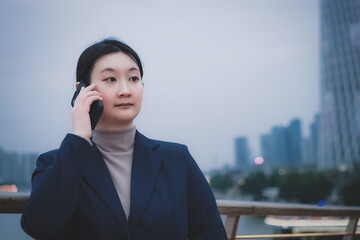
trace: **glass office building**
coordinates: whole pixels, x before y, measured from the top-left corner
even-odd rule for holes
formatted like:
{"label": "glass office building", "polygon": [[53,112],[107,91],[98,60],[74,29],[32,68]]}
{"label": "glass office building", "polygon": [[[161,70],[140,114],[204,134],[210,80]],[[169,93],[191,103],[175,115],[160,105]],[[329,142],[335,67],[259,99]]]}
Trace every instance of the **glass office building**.
{"label": "glass office building", "polygon": [[321,67],[321,95],[320,118],[319,159],[318,165],[319,169],[338,168],[347,168],[351,170],[356,165],[360,165],[360,89],[359,85],[360,79],[360,0],[320,0],[321,18],[321,51],[320,55]]}

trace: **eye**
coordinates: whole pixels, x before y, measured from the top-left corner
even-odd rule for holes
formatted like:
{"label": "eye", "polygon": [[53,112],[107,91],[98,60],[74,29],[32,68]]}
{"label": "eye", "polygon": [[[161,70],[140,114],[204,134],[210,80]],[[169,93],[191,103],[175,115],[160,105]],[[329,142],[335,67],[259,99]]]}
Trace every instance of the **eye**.
{"label": "eye", "polygon": [[129,80],[135,82],[139,81],[139,78],[136,76],[131,77]]}
{"label": "eye", "polygon": [[110,82],[114,82],[117,80],[113,77],[110,77],[105,79],[102,81]]}

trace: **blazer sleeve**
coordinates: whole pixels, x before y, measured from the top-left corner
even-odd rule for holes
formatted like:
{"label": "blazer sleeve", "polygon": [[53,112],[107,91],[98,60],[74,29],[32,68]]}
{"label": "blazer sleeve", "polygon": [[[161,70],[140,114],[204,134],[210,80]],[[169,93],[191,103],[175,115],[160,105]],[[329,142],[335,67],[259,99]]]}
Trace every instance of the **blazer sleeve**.
{"label": "blazer sleeve", "polygon": [[70,229],[70,220],[76,206],[76,198],[81,179],[80,175],[88,160],[90,159],[93,151],[89,143],[85,139],[69,133],[64,139],[60,147],[57,151],[50,152],[40,155],[37,161],[37,166],[33,173],[32,182],[32,189],[30,197],[23,212],[21,220],[21,225],[24,231],[36,239],[65,239],[69,233]]}
{"label": "blazer sleeve", "polygon": [[187,163],[188,194],[188,232],[189,230],[188,239],[191,240],[226,240],[227,238],[226,234],[213,193],[209,185],[202,172],[189,152],[187,147],[184,145],[185,156]]}

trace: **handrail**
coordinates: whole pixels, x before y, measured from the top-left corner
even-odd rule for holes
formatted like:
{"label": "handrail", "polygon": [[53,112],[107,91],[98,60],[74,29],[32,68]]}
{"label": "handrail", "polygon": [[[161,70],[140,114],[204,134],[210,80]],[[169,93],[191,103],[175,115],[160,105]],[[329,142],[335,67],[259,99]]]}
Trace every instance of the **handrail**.
{"label": "handrail", "polygon": [[[360,207],[352,207],[338,206],[322,207],[304,204],[280,203],[256,202],[222,200],[218,200],[217,203],[220,214],[227,216],[225,224],[225,228],[228,235],[228,239],[250,239],[273,238],[277,239],[282,238],[309,237],[343,236],[345,240],[351,240],[360,235],[360,232],[356,232],[357,226],[360,216]],[[339,217],[348,217],[349,219],[346,231],[331,233],[313,233],[291,234],[279,234],[257,235],[236,236],[238,226],[241,215],[264,216],[304,216]]]}
{"label": "handrail", "polygon": [[0,214],[3,213],[22,213],[23,210],[28,199],[30,194],[28,193],[22,193],[4,192],[0,192]]}
{"label": "handrail", "polygon": [[[253,202],[243,201],[217,200],[218,209],[221,215],[226,215],[225,228],[229,239],[250,239],[273,238],[311,237],[340,236],[344,236],[344,239],[348,240],[355,239],[355,237],[360,235],[356,230],[360,215],[360,207],[331,206],[329,207],[320,207],[312,205],[301,204],[281,203]],[[350,218],[346,230],[347,231],[332,233],[313,233],[291,234],[279,234],[257,235],[236,236],[236,234],[240,218],[242,215],[263,216],[312,216],[345,217]],[[5,213],[22,213],[25,205],[29,197],[29,193],[18,193],[0,192],[0,214]]]}
{"label": "handrail", "polygon": [[360,207],[333,206],[325,207],[321,207],[313,205],[304,204],[284,203],[255,202],[247,201],[217,200],[217,204],[221,215],[242,215],[265,216],[269,215],[282,216],[325,216],[348,217],[360,217]]}

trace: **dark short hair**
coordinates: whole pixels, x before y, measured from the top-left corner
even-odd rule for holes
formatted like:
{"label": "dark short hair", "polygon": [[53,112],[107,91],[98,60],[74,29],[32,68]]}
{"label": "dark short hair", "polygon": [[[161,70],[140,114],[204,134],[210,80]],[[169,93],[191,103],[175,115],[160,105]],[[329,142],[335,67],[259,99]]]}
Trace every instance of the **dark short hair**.
{"label": "dark short hair", "polygon": [[90,83],[90,79],[93,68],[96,61],[101,57],[107,54],[118,52],[121,52],[128,55],[130,57],[135,61],[139,68],[141,77],[143,76],[143,69],[141,61],[138,55],[131,47],[117,39],[113,38],[107,38],[90,46],[82,52],[78,60],[76,72],[76,81],[78,82],[82,79],[88,86]]}

